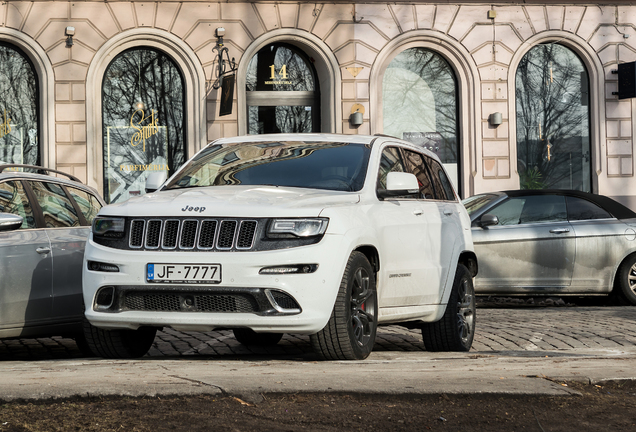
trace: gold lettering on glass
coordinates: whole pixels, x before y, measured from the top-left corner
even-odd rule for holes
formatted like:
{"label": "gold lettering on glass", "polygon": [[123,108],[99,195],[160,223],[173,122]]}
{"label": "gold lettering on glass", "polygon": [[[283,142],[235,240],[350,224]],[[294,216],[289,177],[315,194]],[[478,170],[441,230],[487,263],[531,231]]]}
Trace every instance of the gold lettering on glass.
{"label": "gold lettering on glass", "polygon": [[3,117],[3,121],[0,125],[0,138],[2,138],[9,134],[11,131],[11,126],[10,124],[11,120],[8,116],[6,110],[4,110]]}
{"label": "gold lettering on glass", "polygon": [[[274,85],[278,84],[278,85],[282,84],[291,85],[292,83],[291,81],[287,81],[288,77],[287,71],[286,69],[286,65],[282,65],[278,73],[277,74],[275,69],[275,65],[270,65],[270,80],[265,82],[266,85]],[[277,75],[282,79],[278,79]]]}
{"label": "gold lettering on glass", "polygon": [[[142,109],[141,109],[134,112],[130,120],[130,126],[137,131],[131,138],[131,144],[134,148],[140,144],[143,144],[143,151],[145,151],[146,140],[158,133],[158,120],[155,116],[155,111],[151,109],[151,115],[147,117]],[[136,124],[134,120],[137,113],[140,113],[141,118]],[[142,124],[147,121],[150,120],[150,122],[146,124]]]}
{"label": "gold lettering on glass", "polygon": [[129,172],[136,171],[168,171],[169,169],[168,164],[158,164],[136,165],[123,165],[123,164],[119,166],[119,171]]}

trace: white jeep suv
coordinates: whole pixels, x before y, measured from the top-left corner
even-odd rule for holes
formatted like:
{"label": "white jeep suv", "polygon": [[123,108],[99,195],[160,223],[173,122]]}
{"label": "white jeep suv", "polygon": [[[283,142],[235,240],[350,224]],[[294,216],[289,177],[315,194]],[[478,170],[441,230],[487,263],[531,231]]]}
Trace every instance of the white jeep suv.
{"label": "white jeep suv", "polygon": [[371,353],[378,325],[398,324],[421,329],[425,346],[430,351],[469,351],[475,331],[475,308],[473,278],[477,271],[468,215],[456,195],[438,158],[427,150],[396,138],[315,134],[282,134],[219,139],[200,151],[155,191],[125,202],[104,207],[95,220],[84,258],[83,282],[87,339],[93,352],[108,358],[126,358],[144,355],[151,346],[157,329],[168,326],[178,330],[207,331],[220,328],[231,329],[242,344],[270,345],[278,343],[284,333],[308,334],[318,356],[323,359],[364,359]]}

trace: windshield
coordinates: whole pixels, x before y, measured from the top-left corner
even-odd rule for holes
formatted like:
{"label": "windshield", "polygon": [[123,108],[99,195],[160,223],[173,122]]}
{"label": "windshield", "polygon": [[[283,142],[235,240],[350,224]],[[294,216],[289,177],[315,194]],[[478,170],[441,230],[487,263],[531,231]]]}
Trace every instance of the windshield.
{"label": "windshield", "polygon": [[494,194],[484,194],[480,195],[476,195],[465,199],[462,202],[466,209],[469,215],[471,215],[479,210],[484,207],[488,205],[493,201],[499,198],[501,196]]}
{"label": "windshield", "polygon": [[363,186],[370,152],[370,148],[362,144],[323,142],[281,142],[277,141],[218,145],[208,147],[194,158],[167,184],[166,189],[232,185],[271,185],[345,191],[359,191]]}

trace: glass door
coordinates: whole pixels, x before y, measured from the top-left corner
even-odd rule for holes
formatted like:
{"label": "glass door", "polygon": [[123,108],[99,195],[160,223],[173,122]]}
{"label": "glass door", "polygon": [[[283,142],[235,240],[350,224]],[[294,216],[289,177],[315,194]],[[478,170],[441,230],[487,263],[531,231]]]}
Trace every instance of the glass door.
{"label": "glass door", "polygon": [[252,59],[248,67],[246,90],[247,90],[248,134],[293,133],[320,132],[320,99],[315,70],[306,54],[294,46],[282,43],[275,43],[262,48]]}

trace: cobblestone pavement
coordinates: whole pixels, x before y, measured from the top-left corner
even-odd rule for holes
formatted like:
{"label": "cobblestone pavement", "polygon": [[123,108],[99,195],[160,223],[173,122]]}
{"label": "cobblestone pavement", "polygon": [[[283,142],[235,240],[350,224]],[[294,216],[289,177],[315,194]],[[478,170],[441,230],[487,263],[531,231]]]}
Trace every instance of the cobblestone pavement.
{"label": "cobblestone pavement", "polygon": [[[619,350],[636,351],[636,307],[568,307],[564,308],[541,308],[477,309],[477,331],[471,352],[482,353],[504,352],[509,355],[524,355],[531,351],[561,351],[565,354],[574,350]],[[245,347],[237,342],[230,331],[196,332],[180,332],[169,328],[157,334],[155,342],[148,355],[153,357],[214,356],[214,357],[248,359],[258,356],[286,357],[313,356],[308,336],[296,335],[286,335],[277,346],[268,348]],[[15,360],[37,360],[82,358],[82,354],[72,339],[58,338],[0,340],[0,361]],[[378,329],[375,351],[425,351],[419,331],[406,329],[398,326],[385,326]]]}

